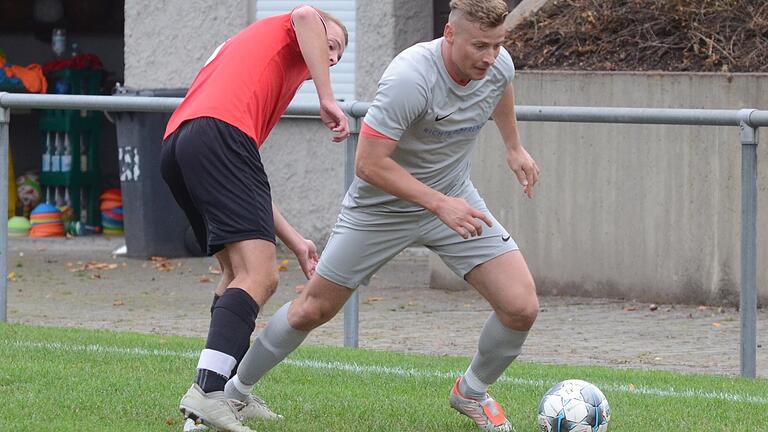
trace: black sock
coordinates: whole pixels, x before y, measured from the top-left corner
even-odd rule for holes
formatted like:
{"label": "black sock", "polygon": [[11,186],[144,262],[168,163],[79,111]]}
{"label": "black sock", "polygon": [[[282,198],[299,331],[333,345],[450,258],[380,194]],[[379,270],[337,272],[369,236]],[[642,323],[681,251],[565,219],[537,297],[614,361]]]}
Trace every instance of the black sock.
{"label": "black sock", "polygon": [[[214,301],[210,326],[205,348],[226,354],[236,359],[238,364],[249,347],[251,335],[255,328],[255,320],[259,311],[259,306],[246,291],[238,288],[228,288],[224,294]],[[195,382],[207,393],[213,391],[221,391],[229,378],[213,371],[199,368]]]}
{"label": "black sock", "polygon": [[218,296],[220,295],[214,293],[214,295],[213,300],[211,305],[210,310],[211,315],[213,315],[214,308],[217,302],[221,296]]}
{"label": "black sock", "polygon": [[[236,373],[240,363],[245,354],[250,347],[250,338],[249,343],[245,348],[241,355],[236,356],[236,363],[230,374],[230,377],[234,376]],[[221,296],[214,293],[214,295],[210,310],[212,315],[217,301]]]}

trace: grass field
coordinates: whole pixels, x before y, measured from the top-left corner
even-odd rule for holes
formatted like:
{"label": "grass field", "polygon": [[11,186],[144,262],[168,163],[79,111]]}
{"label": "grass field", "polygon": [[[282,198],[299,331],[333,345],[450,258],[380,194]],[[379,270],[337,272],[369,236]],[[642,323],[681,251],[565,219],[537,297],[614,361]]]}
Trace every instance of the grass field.
{"label": "grass field", "polygon": [[[0,431],[181,431],[182,418],[177,410],[179,398],[190,385],[203,339],[0,324]],[[302,348],[267,376],[255,390],[287,419],[275,424],[252,422],[248,424],[257,431],[473,431],[475,426],[448,407],[447,396],[455,376],[466,368],[468,358],[409,355],[338,348]],[[536,412],[539,398],[553,383],[570,378],[584,379],[598,385],[608,397],[613,413],[610,431],[750,431],[768,431],[768,381],[592,367],[572,367],[535,364],[517,361],[491,390],[519,432],[536,431]]]}

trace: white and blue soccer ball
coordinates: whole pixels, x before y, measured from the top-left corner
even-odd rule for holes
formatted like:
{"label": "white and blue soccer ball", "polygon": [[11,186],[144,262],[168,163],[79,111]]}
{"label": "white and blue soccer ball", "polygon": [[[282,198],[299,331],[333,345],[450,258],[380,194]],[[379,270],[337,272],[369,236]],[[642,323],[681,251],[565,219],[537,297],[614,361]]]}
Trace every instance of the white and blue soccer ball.
{"label": "white and blue soccer ball", "polygon": [[606,432],[610,421],[611,411],[607,400],[603,393],[593,384],[580,380],[567,380],[559,383],[550,388],[543,397],[539,405],[538,421],[541,432]]}

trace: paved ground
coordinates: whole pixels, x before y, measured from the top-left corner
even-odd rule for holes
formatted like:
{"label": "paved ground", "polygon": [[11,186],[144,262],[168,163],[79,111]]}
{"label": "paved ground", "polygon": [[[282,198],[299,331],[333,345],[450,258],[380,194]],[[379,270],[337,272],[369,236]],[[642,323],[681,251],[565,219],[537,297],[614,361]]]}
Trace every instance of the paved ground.
{"label": "paved ground", "polygon": [[[162,334],[203,336],[207,333],[208,309],[217,275],[209,270],[215,267],[215,260],[208,258],[175,259],[168,261],[152,261],[114,257],[110,252],[122,244],[122,239],[94,237],[71,240],[10,240],[8,264],[11,280],[8,286],[8,321],[38,325],[101,328]],[[739,316],[737,310],[717,306],[661,305],[653,312],[647,304],[623,300],[553,297],[543,297],[541,301],[541,311],[520,360],[566,364],[591,364],[723,374],[739,374]],[[360,347],[369,349],[441,354],[472,355],[481,326],[490,311],[488,305],[474,292],[449,292],[428,288],[428,257],[415,249],[400,255],[375,276],[370,286],[362,288],[360,299]],[[290,259],[281,275],[280,287],[259,319],[256,328],[263,328],[266,319],[282,304],[296,296],[294,288],[303,281],[297,265]],[[343,320],[341,315],[311,334],[307,343],[340,346],[343,340]],[[758,376],[768,378],[768,311],[760,309],[758,320]]]}

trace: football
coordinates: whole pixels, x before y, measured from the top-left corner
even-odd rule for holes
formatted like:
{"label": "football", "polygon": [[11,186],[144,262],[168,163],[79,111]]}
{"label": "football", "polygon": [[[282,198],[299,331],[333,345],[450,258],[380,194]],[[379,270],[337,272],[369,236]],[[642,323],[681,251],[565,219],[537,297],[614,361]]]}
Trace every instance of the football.
{"label": "football", "polygon": [[538,421],[541,432],[606,432],[610,421],[611,411],[607,400],[603,393],[593,384],[580,380],[566,380],[555,385],[546,392],[539,405]]}

